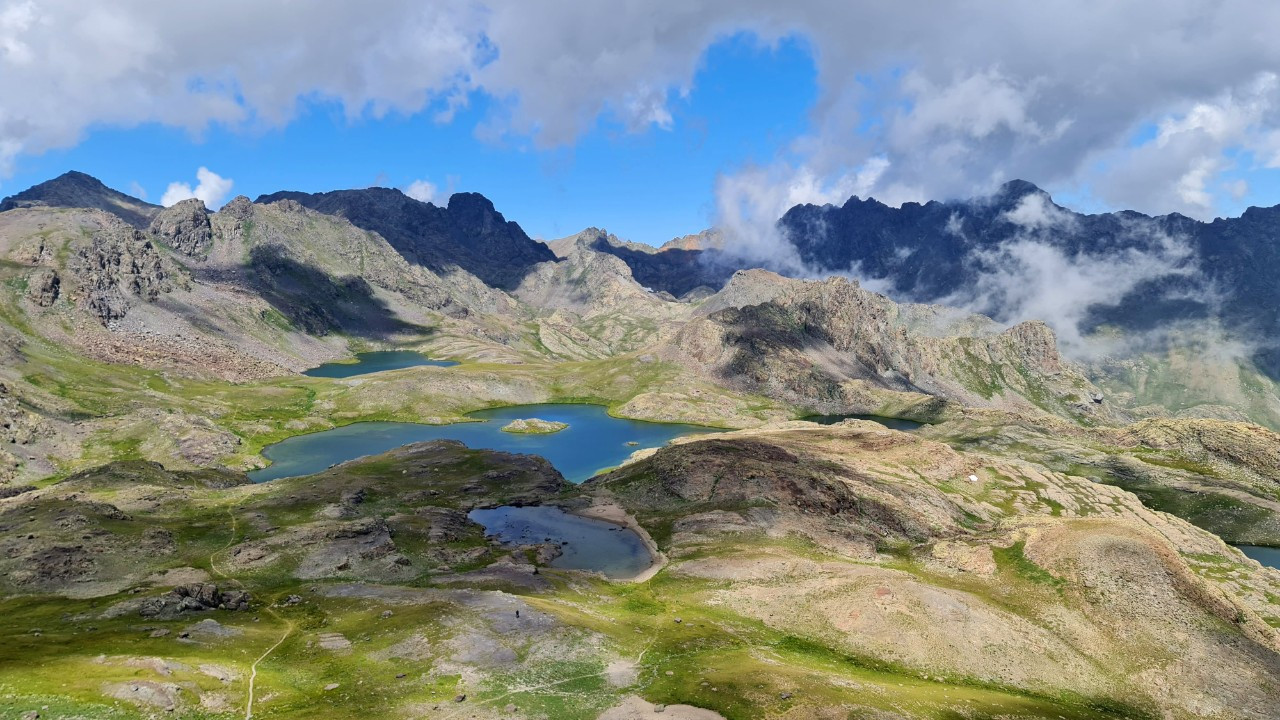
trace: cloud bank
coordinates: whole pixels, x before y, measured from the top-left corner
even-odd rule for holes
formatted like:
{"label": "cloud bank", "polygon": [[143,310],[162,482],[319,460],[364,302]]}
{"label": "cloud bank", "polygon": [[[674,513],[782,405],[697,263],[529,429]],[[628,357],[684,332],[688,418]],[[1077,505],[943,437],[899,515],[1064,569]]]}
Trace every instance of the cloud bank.
{"label": "cloud bank", "polygon": [[0,0],[0,175],[23,156],[75,144],[90,127],[158,123],[199,133],[213,124],[249,129],[286,125],[306,101],[335,101],[354,119],[428,111],[446,123],[479,92],[499,101],[478,132],[495,137],[524,137],[540,148],[571,144],[604,115],[636,131],[678,124],[671,100],[696,90],[697,72],[707,47],[732,34],[751,33],[767,44],[787,36],[803,36],[814,50],[821,95],[811,113],[812,132],[794,139],[763,173],[750,166],[721,187],[737,191],[748,178],[785,187],[810,177],[819,199],[878,158],[883,167],[868,191],[888,202],[975,195],[1005,179],[1021,176],[1052,187],[1084,188],[1108,206],[1209,217],[1220,204],[1249,190],[1235,174],[1280,166],[1280,44],[1274,42],[1280,6],[1263,0],[1211,3],[1194,0],[1045,0],[1038,2],[851,3],[801,0],[783,5],[763,0],[707,0],[697,3],[619,3],[384,0],[373,5],[323,1],[306,7],[282,0],[236,0],[157,7],[147,0]]}

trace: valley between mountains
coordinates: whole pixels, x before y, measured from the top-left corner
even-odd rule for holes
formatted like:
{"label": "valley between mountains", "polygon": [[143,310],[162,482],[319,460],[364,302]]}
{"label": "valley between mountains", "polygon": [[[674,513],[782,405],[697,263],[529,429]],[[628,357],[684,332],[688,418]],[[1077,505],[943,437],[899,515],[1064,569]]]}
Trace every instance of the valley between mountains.
{"label": "valley between mountains", "polygon": [[[855,198],[842,207],[798,206],[778,221],[799,263],[741,256],[714,230],[651,249],[594,228],[544,244],[478,194],[457,193],[442,207],[383,188],[238,197],[212,213],[198,199],[157,207],[70,172],[0,202],[0,716],[74,718],[866,718],[1275,718],[1280,701],[1280,573],[1236,548],[1280,547],[1280,407],[1274,345],[1275,208],[1209,224],[1126,213],[1070,217],[1030,183],[1009,183],[991,198],[893,208]],[[1029,236],[1076,260],[1180,246],[1145,284],[1051,324],[983,307],[968,290],[985,286],[998,256]],[[294,457],[330,452],[297,474],[269,473],[270,458]],[[1212,304],[1187,305],[1191,290],[1227,287]],[[508,509],[503,533],[480,521],[492,509]]]}

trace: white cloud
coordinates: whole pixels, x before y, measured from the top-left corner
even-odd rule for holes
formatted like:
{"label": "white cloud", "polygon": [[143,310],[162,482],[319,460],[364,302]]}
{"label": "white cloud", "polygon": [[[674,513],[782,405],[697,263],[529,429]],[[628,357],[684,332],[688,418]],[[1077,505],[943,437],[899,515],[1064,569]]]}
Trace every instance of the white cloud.
{"label": "white cloud", "polygon": [[130,182],[129,190],[129,194],[141,200],[146,200],[148,196],[146,189],[141,184],[135,180]]}
{"label": "white cloud", "polygon": [[1066,211],[1056,206],[1044,194],[1034,193],[1022,197],[1015,208],[1004,213],[1001,217],[1005,220],[1018,226],[1027,231],[1059,229],[1073,221],[1072,216]]}
{"label": "white cloud", "polygon": [[1013,212],[1027,220],[1023,232],[997,247],[977,253],[975,260],[986,270],[978,274],[974,282],[939,302],[988,314],[1008,324],[1033,319],[1045,321],[1054,329],[1065,352],[1078,358],[1110,349],[1082,333],[1081,325],[1094,305],[1113,306],[1144,282],[1172,275],[1197,275],[1189,245],[1184,240],[1163,234],[1148,221],[1133,221],[1126,230],[1131,245],[1123,249],[1069,255],[1051,243],[1053,233],[1066,230],[1074,220],[1044,202],[1032,203],[1028,195]]}
{"label": "white cloud", "polygon": [[223,177],[201,166],[197,171],[197,185],[193,188],[190,184],[183,182],[171,182],[161,198],[161,204],[167,208],[183,200],[194,198],[200,199],[209,209],[214,210],[220,208],[232,189],[234,183],[232,179]]}
{"label": "white cloud", "polygon": [[404,190],[405,195],[412,198],[420,201],[434,204],[438,206],[443,206],[447,204],[448,199],[448,195],[440,192],[439,188],[434,184],[424,179],[418,179],[409,184]]}
{"label": "white cloud", "polygon": [[755,167],[718,178],[716,189],[717,203],[717,225],[726,239],[726,250],[745,260],[758,262],[778,271],[801,276],[810,274],[791,243],[783,241],[776,226],[777,219],[796,204],[843,204],[851,195],[865,195],[889,165],[886,159],[877,157],[871,159],[853,172],[828,181],[806,168],[780,174],[785,168],[777,166],[771,168]]}

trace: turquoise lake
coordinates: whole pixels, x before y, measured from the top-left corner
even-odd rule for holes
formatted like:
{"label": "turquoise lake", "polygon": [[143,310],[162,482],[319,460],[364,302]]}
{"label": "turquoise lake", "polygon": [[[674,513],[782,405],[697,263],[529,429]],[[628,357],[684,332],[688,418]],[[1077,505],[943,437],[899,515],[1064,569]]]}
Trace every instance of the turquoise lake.
{"label": "turquoise lake", "polygon": [[327,363],[304,371],[303,375],[325,378],[341,378],[418,366],[432,366],[447,367],[459,364],[453,361],[433,360],[418,352],[402,350],[376,351],[357,354],[355,363]]}
{"label": "turquoise lake", "polygon": [[467,517],[484,526],[487,534],[508,545],[538,544],[549,540],[562,545],[562,554],[549,563],[552,567],[600,572],[610,578],[632,578],[650,567],[654,559],[638,534],[630,529],[606,521],[574,515],[554,506],[534,506],[520,507],[505,506],[496,508],[472,510]]}
{"label": "turquoise lake", "polygon": [[[618,465],[636,450],[661,446],[678,436],[717,431],[712,428],[690,425],[645,422],[611,417],[603,406],[579,404],[541,404],[499,408],[474,412],[467,416],[483,422],[432,425],[398,422],[362,422],[314,433],[296,436],[266,447],[261,454],[272,462],[269,466],[249,473],[249,477],[256,482],[320,472],[333,465],[363,456],[378,454],[409,443],[445,439],[460,441],[472,448],[540,455],[548,460],[571,482],[580,483],[603,469]],[[569,427],[557,433],[543,435],[506,433],[499,429],[513,419],[536,418],[567,423]]]}

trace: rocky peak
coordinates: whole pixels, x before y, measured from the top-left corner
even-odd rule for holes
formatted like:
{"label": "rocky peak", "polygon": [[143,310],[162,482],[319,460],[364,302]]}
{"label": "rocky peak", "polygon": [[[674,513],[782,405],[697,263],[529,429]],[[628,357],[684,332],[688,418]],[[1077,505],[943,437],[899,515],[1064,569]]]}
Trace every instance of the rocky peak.
{"label": "rocky peak", "polygon": [[248,197],[242,195],[238,195],[219,210],[219,214],[221,214],[241,220],[245,220],[252,216],[253,208],[253,204]]}
{"label": "rocky peak", "polygon": [[1019,179],[1015,179],[1003,183],[993,195],[993,197],[1008,200],[1016,203],[1027,196],[1034,195],[1042,196],[1047,199],[1050,197],[1048,193],[1029,181]]}
{"label": "rocky peak", "polygon": [[1009,341],[1012,352],[1027,365],[1046,375],[1053,375],[1063,371],[1063,363],[1058,348],[1055,334],[1049,326],[1041,321],[1026,321],[1013,326],[1001,334]]}
{"label": "rocky peak", "polygon": [[19,208],[32,207],[90,208],[103,210],[112,214],[138,229],[145,229],[162,208],[110,188],[96,178],[82,172],[70,171],[58,177],[36,185],[0,201],[0,212]]}
{"label": "rocky peak", "polygon": [[213,234],[207,209],[202,201],[191,197],[161,211],[150,224],[149,231],[172,249],[189,257],[203,258],[208,255],[212,242]]}

